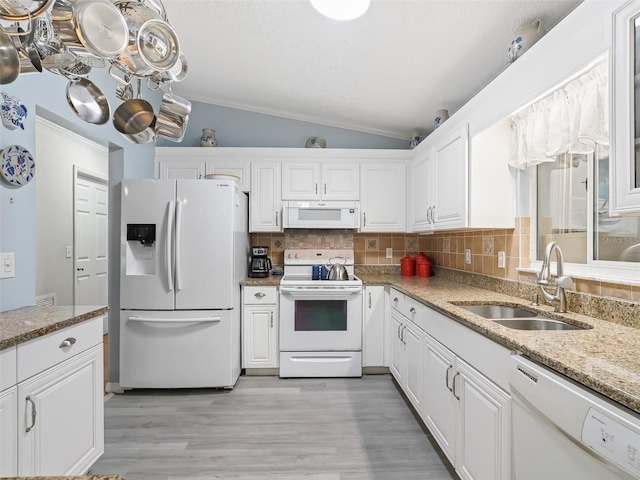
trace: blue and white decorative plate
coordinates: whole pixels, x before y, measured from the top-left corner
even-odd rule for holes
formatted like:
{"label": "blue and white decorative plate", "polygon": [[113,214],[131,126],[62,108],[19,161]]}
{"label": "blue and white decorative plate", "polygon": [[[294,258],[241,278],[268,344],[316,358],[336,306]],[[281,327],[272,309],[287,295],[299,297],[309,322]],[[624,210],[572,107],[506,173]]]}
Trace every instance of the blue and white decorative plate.
{"label": "blue and white decorative plate", "polygon": [[11,145],[0,151],[0,170],[6,181],[15,186],[23,186],[33,179],[35,172],[35,163],[30,151],[19,145]]}
{"label": "blue and white decorative plate", "polygon": [[0,91],[3,101],[0,105],[0,117],[5,128],[10,130],[14,130],[18,127],[24,131],[24,127],[23,123],[27,115],[27,108],[18,98]]}

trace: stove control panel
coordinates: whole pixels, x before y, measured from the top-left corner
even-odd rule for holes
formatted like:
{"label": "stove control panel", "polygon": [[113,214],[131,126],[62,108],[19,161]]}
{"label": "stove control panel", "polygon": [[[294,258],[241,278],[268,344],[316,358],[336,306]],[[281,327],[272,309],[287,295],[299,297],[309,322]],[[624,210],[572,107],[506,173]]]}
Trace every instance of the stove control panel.
{"label": "stove control panel", "polygon": [[353,250],[345,249],[287,249],[285,252],[285,265],[309,265],[335,263],[341,263],[347,265],[354,265],[354,254]]}

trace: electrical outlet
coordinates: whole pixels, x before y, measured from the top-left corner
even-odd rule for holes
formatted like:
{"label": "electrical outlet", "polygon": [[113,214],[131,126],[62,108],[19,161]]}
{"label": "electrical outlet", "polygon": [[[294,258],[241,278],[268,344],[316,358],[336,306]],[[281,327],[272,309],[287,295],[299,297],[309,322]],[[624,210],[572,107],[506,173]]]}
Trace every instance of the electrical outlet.
{"label": "electrical outlet", "polygon": [[0,256],[0,278],[11,278],[15,277],[15,253],[2,253]]}
{"label": "electrical outlet", "polygon": [[506,262],[505,256],[505,252],[503,251],[499,251],[498,254],[498,268],[505,268],[505,260]]}
{"label": "electrical outlet", "polygon": [[465,263],[467,264],[471,264],[471,250],[469,249],[465,249],[464,253],[465,257]]}
{"label": "electrical outlet", "polygon": [[387,259],[391,259],[393,256],[393,249],[391,248],[386,248],[386,257]]}

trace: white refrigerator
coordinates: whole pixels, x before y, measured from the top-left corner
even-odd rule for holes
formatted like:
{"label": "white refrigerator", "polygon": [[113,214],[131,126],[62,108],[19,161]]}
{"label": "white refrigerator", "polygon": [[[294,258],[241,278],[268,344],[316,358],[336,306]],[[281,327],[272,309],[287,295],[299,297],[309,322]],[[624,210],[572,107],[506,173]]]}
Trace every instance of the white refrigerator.
{"label": "white refrigerator", "polygon": [[136,179],[123,181],[121,187],[120,363],[120,387],[125,388],[168,388],[233,387],[240,374],[240,281],[246,277],[249,244],[247,196],[230,180],[174,180]]}

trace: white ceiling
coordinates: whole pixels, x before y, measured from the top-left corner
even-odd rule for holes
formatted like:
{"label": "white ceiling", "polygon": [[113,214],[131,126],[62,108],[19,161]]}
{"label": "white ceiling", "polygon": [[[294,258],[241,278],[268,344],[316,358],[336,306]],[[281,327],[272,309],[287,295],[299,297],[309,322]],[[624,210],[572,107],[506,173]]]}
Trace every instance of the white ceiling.
{"label": "white ceiling", "polygon": [[177,32],[188,63],[188,76],[183,82],[174,84],[173,91],[191,100],[405,139],[417,126],[431,130],[435,111],[444,107],[452,114],[508,65],[506,51],[519,24],[540,18],[547,31],[579,4],[581,0],[373,0],[369,11],[358,20],[343,22],[331,20],[318,14],[307,0],[163,0],[169,20]]}

